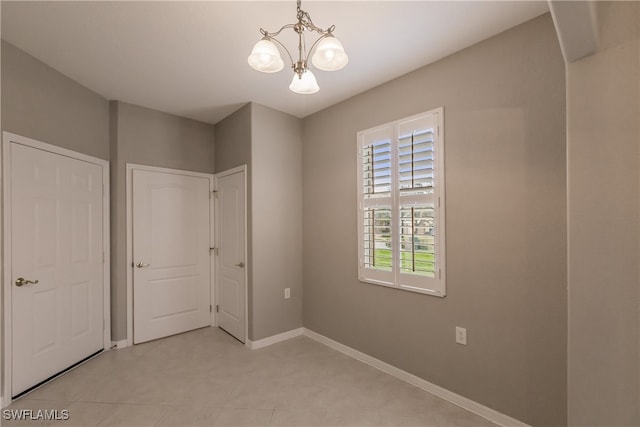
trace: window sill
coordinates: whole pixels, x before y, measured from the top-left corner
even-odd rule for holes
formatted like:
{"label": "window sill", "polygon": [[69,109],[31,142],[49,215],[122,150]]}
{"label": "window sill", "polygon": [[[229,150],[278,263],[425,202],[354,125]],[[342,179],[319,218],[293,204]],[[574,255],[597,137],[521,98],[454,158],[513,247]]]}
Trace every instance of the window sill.
{"label": "window sill", "polygon": [[442,298],[446,296],[445,292],[428,289],[406,286],[399,286],[392,283],[377,280],[360,277],[357,279],[362,283],[372,284],[398,290],[405,291],[427,295]]}

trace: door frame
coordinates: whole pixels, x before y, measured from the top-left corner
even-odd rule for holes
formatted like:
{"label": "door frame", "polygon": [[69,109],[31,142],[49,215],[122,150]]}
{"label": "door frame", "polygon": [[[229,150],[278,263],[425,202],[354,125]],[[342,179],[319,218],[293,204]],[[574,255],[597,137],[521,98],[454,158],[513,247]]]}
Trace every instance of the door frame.
{"label": "door frame", "polygon": [[[215,180],[214,174],[152,166],[130,163],[126,163],[126,263],[127,327],[127,333],[126,346],[133,346],[133,340],[133,233],[133,171],[136,170],[181,175],[201,178],[205,178],[209,180],[209,222],[210,226],[209,247],[213,247],[212,242],[215,242],[214,202],[212,195],[214,190]],[[213,254],[210,250],[210,307],[215,306],[215,267],[212,258]],[[216,326],[216,319],[214,311],[210,309],[210,326]],[[118,345],[119,349],[125,347],[125,345]]]}
{"label": "door frame", "polygon": [[110,198],[109,161],[84,154],[26,137],[3,131],[2,136],[2,159],[1,168],[2,184],[2,213],[3,217],[2,226],[3,243],[2,264],[2,295],[3,301],[2,308],[4,312],[2,318],[3,324],[2,331],[4,335],[2,342],[3,373],[2,392],[0,407],[5,407],[12,402],[12,313],[12,276],[11,265],[12,261],[11,246],[12,233],[11,226],[11,193],[12,189],[11,174],[11,144],[15,143],[25,146],[83,161],[98,165],[102,168],[103,188],[103,222],[102,226],[103,236],[103,340],[104,351],[111,347],[110,275]]}
{"label": "door frame", "polygon": [[[245,289],[245,299],[244,303],[245,307],[245,346],[249,347],[250,343],[248,331],[249,321],[249,314],[248,297],[249,299],[248,272],[251,267],[248,256],[248,212],[249,208],[247,203],[248,199],[247,188],[248,190],[247,177],[247,165],[245,164],[215,174],[215,190],[217,193],[218,187],[218,179],[227,176],[242,172],[244,179],[244,205],[245,205],[243,222],[244,224],[244,234],[245,238],[244,245],[244,256],[245,262],[244,275],[245,281],[244,285]],[[216,297],[218,292],[218,284],[222,282],[218,276],[221,274],[221,270],[218,266],[218,261],[219,257],[215,255],[216,276],[215,285],[215,291]],[[217,234],[218,221],[214,221],[216,232],[215,246],[217,249],[219,243],[217,239],[218,233]],[[214,217],[219,219],[218,208],[218,203],[214,203],[215,212]]]}

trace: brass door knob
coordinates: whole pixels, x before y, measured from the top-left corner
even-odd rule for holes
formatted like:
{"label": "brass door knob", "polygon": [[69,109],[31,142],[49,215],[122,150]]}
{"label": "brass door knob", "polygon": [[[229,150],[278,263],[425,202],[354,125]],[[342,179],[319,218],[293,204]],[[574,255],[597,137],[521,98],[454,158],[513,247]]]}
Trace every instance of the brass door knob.
{"label": "brass door knob", "polygon": [[21,277],[19,277],[15,282],[16,286],[21,287],[25,285],[32,284],[36,284],[40,281],[38,280],[33,281],[25,279]]}

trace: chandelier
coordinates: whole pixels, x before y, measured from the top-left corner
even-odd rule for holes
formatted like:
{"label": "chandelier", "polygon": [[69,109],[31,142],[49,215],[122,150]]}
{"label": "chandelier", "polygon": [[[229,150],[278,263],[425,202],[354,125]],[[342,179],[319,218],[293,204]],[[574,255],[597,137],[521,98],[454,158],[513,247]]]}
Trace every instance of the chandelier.
{"label": "chandelier", "polygon": [[[344,67],[348,63],[348,58],[340,41],[333,36],[335,24],[324,30],[314,25],[308,12],[301,9],[301,0],[297,0],[297,23],[284,25],[277,32],[269,32],[261,28],[262,39],[255,44],[248,58],[249,65],[255,70],[267,73],[274,73],[280,71],[285,66],[275,41],[286,53],[289,57],[294,74],[293,79],[289,87],[293,92],[301,94],[312,94],[317,92],[319,88],[314,75],[308,67],[309,56],[314,52],[311,61],[315,68],[325,71],[335,71]],[[293,57],[288,49],[276,38],[284,29],[293,29],[298,35],[298,60],[294,61]],[[304,35],[305,30],[321,34],[308,50]]]}

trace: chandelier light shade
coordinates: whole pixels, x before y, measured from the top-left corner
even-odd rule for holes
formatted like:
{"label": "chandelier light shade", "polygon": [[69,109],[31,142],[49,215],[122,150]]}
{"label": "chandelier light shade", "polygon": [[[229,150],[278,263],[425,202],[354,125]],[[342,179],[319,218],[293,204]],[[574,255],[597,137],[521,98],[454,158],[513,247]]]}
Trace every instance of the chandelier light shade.
{"label": "chandelier light shade", "polygon": [[301,94],[311,94],[315,93],[319,91],[319,87],[315,78],[311,70],[307,69],[301,76],[294,74],[292,81],[289,87],[289,89],[296,93]]}
{"label": "chandelier light shade", "polygon": [[[248,58],[248,64],[255,70],[267,73],[274,73],[279,71],[285,66],[278,47],[282,48],[289,58],[294,75],[289,87],[293,92],[301,94],[310,94],[315,93],[320,89],[314,75],[308,67],[308,62],[310,55],[313,66],[322,71],[334,71],[342,69],[348,62],[348,57],[344,50],[342,43],[333,35],[334,25],[325,30],[314,25],[309,14],[301,9],[301,0],[297,0],[297,23],[284,25],[277,32],[269,32],[261,28],[262,39],[255,44]],[[298,35],[298,60],[294,61],[293,57],[288,49],[276,38],[284,29],[293,29]],[[304,31],[319,33],[319,36],[307,51]]]}
{"label": "chandelier light shade", "polygon": [[274,73],[279,71],[284,67],[284,63],[276,46],[272,42],[267,39],[262,39],[255,44],[252,50],[251,54],[248,58],[248,62],[251,67],[259,71],[267,73]]}
{"label": "chandelier light shade", "polygon": [[317,46],[314,54],[312,57],[312,63],[317,68],[324,71],[336,71],[347,65],[348,59],[341,42],[333,36],[328,36],[320,41]]}

